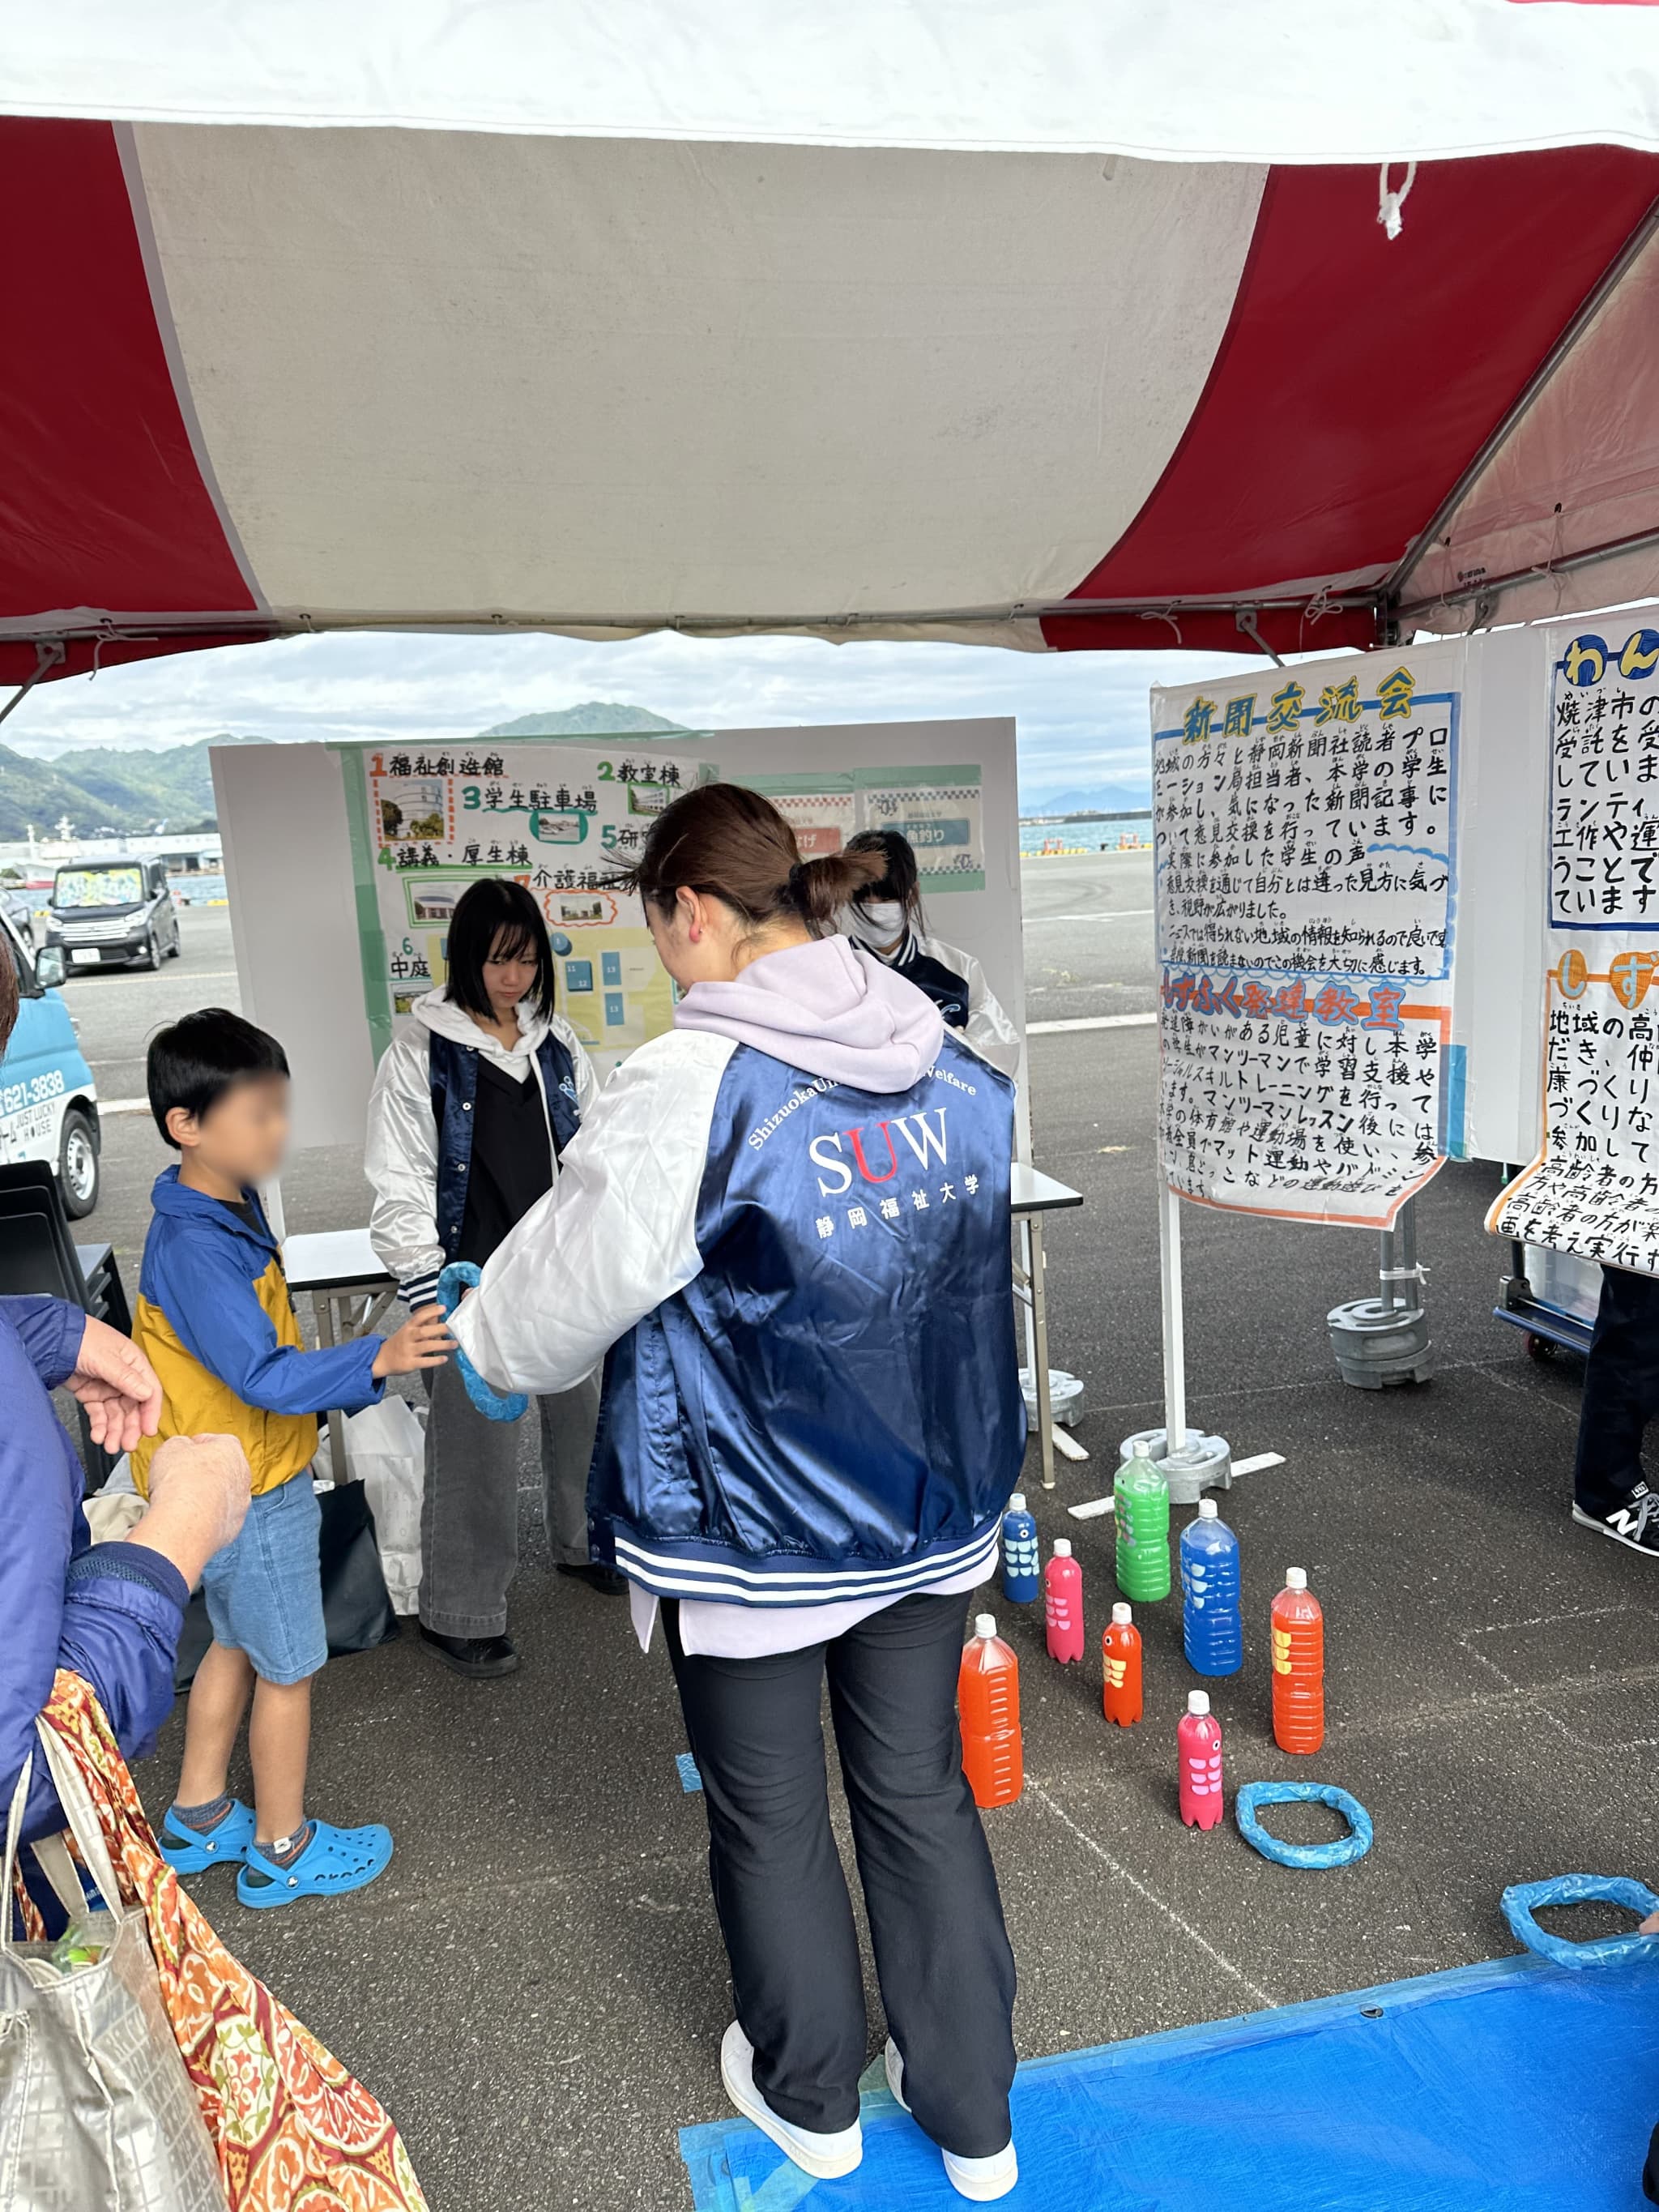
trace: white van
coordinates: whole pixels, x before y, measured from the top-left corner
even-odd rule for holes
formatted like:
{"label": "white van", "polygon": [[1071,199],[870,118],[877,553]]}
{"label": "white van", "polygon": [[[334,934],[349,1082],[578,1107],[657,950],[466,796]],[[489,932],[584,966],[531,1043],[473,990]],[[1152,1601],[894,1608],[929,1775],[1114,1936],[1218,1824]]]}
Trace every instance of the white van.
{"label": "white van", "polygon": [[98,1200],[100,1132],[94,1079],[82,1051],[68,1008],[56,986],[64,979],[64,953],[57,945],[30,951],[8,916],[0,913],[0,957],[9,957],[17,975],[20,995],[19,1018],[0,1065],[0,1162],[42,1159],[57,1173],[66,1213],[76,1220],[90,1213]]}

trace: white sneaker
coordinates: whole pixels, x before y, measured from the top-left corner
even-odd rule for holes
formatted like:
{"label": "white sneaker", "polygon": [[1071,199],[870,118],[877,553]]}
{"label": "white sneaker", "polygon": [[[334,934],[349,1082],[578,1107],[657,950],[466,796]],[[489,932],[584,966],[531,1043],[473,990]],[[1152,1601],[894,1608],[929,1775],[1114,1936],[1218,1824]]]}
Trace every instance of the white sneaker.
{"label": "white sneaker", "polygon": [[861,2126],[857,2119],[847,2129],[831,2132],[813,2131],[790,2124],[771,2111],[753,2081],[754,2051],[739,2024],[734,2021],[724,2033],[720,2055],[722,2081],[733,2106],[780,2148],[793,2163],[815,2179],[828,2179],[842,2177],[857,2168],[862,2159]]}
{"label": "white sneaker", "polygon": [[[1012,2140],[1001,2151],[988,2157],[966,2158],[940,2150],[948,2179],[960,2196],[975,2202],[994,2202],[1008,2194],[1018,2183],[1018,2172],[1015,2148]],[[884,2062],[889,2089],[905,2112],[911,2110],[902,2091],[903,2062],[890,2035],[884,2047]]]}

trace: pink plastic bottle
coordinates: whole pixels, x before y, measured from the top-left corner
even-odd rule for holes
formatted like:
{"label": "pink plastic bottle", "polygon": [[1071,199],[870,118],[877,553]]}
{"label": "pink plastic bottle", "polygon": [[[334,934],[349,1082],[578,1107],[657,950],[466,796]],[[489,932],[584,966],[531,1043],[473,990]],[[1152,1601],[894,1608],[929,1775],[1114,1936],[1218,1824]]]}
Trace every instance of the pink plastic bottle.
{"label": "pink plastic bottle", "polygon": [[1222,1733],[1218,1723],[1211,1716],[1209,1695],[1204,1691],[1193,1691],[1188,1693],[1188,1711],[1178,1724],[1179,1796],[1181,1817],[1185,1824],[1207,1830],[1217,1826],[1222,1819],[1224,1806]]}
{"label": "pink plastic bottle", "polygon": [[1085,1648],[1081,1568],[1073,1556],[1069,1539],[1055,1539],[1054,1552],[1044,1573],[1047,1647],[1050,1656],[1061,1663],[1082,1662]]}

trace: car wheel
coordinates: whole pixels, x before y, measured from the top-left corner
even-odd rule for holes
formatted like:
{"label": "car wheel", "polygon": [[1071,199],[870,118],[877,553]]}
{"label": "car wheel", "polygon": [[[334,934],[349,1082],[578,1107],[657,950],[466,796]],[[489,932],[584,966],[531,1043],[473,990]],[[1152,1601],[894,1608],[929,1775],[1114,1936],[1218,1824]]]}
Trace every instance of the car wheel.
{"label": "car wheel", "polygon": [[58,1166],[60,1189],[65,1212],[71,1219],[81,1219],[92,1212],[98,1200],[100,1176],[98,1143],[94,1127],[88,1117],[78,1109],[72,1108],[65,1113],[61,1130]]}
{"label": "car wheel", "polygon": [[162,956],[153,927],[147,939],[140,964],[153,972],[160,969]]}

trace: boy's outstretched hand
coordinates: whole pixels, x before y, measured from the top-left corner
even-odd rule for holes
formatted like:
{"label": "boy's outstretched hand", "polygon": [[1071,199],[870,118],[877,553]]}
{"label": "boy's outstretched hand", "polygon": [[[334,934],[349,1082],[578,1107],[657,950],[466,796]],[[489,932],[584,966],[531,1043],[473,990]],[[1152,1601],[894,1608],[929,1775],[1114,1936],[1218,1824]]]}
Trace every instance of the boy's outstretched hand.
{"label": "boy's outstretched hand", "polygon": [[420,1307],[399,1329],[385,1340],[371,1369],[375,1378],[431,1368],[443,1364],[457,1347],[441,1310],[434,1304]]}

